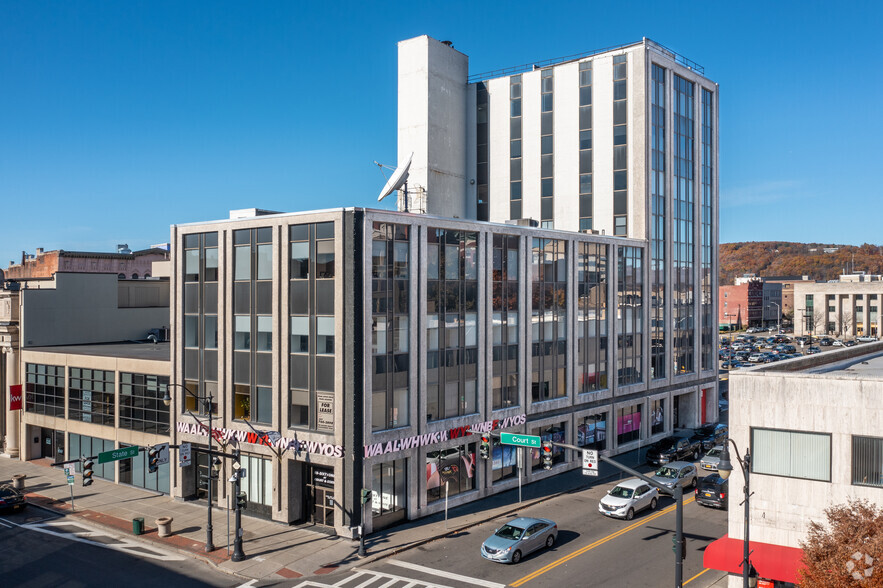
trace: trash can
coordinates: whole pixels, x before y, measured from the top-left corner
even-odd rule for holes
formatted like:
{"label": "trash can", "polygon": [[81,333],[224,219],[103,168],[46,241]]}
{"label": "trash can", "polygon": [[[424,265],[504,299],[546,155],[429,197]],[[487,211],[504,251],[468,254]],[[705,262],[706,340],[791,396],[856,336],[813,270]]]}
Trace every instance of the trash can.
{"label": "trash can", "polygon": [[171,536],[171,524],[174,518],[170,517],[161,517],[155,520],[157,527],[158,537],[167,537]]}
{"label": "trash can", "polygon": [[144,525],[144,517],[137,517],[132,520],[133,526],[133,535],[140,535],[143,533]]}
{"label": "trash can", "polygon": [[24,483],[27,476],[24,474],[16,474],[12,476],[13,484],[13,488],[17,490],[24,490]]}

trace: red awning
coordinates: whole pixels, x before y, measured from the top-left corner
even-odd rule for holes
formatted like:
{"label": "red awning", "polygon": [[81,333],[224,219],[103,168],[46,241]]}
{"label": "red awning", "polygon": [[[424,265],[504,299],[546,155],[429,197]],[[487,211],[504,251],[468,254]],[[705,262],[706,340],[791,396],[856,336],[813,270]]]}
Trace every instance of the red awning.
{"label": "red awning", "polygon": [[[765,543],[750,541],[749,548],[751,552],[750,560],[760,578],[796,583],[798,582],[798,569],[804,566],[801,562],[802,549]],[[742,575],[742,567],[744,544],[742,540],[729,538],[727,534],[711,543],[704,551],[703,563],[704,567]]]}

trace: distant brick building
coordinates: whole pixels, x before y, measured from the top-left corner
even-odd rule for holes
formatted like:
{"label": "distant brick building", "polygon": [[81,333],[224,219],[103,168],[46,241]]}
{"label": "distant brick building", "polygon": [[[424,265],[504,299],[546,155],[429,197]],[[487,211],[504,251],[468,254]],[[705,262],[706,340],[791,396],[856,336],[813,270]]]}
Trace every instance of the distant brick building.
{"label": "distant brick building", "polygon": [[742,281],[737,285],[727,285],[719,287],[719,326],[727,325],[735,329],[747,327],[774,326],[780,323],[782,312],[782,284],[767,282],[760,278]]}
{"label": "distant brick building", "polygon": [[42,248],[38,248],[34,257],[23,253],[22,262],[18,264],[11,263],[3,273],[6,280],[50,278],[57,272],[98,273],[110,273],[117,274],[119,278],[136,279],[151,277],[153,262],[169,260],[168,250],[157,247],[131,252],[126,245],[121,245],[117,253],[88,252],[57,250],[44,252]]}

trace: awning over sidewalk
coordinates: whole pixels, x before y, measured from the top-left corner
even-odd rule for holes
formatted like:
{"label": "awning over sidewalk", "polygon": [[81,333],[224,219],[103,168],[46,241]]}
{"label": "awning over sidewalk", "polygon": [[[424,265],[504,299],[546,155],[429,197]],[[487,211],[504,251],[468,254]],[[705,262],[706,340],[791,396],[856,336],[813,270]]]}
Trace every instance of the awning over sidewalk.
{"label": "awning over sidewalk", "polygon": [[[801,562],[802,549],[765,543],[750,541],[749,546],[751,553],[750,560],[759,577],[768,579],[794,583],[798,582],[798,569],[804,566]],[[736,574],[742,574],[742,567],[744,544],[742,540],[729,538],[728,534],[711,543],[704,551],[703,564],[706,568],[714,569]]]}

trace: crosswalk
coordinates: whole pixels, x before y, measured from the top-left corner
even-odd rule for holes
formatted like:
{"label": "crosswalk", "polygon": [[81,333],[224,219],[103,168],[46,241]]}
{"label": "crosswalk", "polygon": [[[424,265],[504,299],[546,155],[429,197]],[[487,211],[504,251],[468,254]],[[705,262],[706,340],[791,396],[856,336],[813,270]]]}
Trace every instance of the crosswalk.
{"label": "crosswalk", "polygon": [[314,577],[293,583],[292,588],[463,588],[469,587],[494,588],[505,588],[506,585],[397,560],[384,560],[383,565],[372,569],[358,568],[326,578]]}

